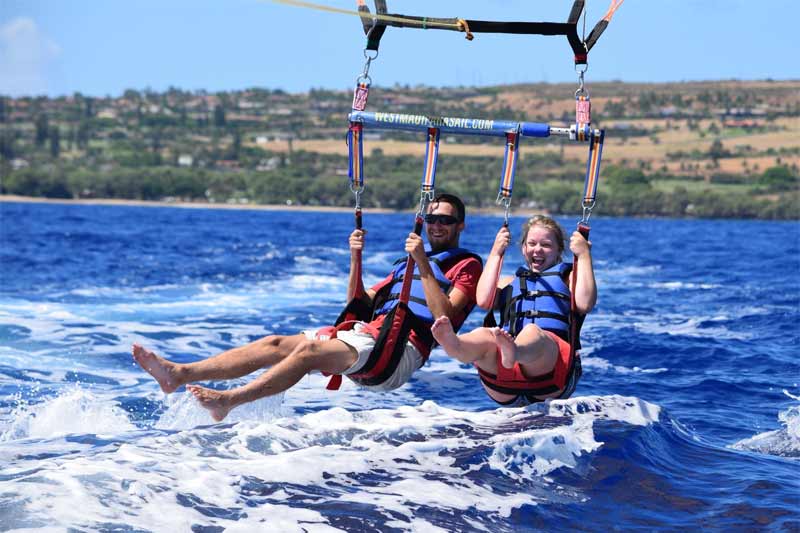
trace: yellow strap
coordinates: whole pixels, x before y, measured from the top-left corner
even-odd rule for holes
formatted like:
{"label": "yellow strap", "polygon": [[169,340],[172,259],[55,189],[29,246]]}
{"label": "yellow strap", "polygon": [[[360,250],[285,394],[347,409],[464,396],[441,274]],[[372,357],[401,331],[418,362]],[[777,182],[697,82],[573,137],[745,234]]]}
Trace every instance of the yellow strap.
{"label": "yellow strap", "polygon": [[457,25],[460,31],[466,32],[466,39],[470,41],[474,40],[474,35],[470,32],[468,24],[465,19],[457,19]]}
{"label": "yellow strap", "polygon": [[[284,4],[304,8],[356,16],[360,18],[366,15],[357,11],[350,10],[317,4],[300,0],[269,0],[275,3]],[[409,18],[382,14],[370,14],[370,17],[382,21],[406,23],[419,23],[418,20]],[[436,22],[426,21],[427,27],[436,27],[461,31],[464,31],[460,24],[454,23]],[[471,40],[471,33],[466,37]]]}

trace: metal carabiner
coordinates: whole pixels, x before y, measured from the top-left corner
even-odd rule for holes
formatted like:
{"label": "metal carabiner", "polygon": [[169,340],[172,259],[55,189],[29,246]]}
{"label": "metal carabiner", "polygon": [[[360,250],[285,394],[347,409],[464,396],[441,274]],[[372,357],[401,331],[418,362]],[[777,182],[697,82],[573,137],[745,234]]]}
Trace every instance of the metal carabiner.
{"label": "metal carabiner", "polygon": [[436,193],[432,190],[428,191],[421,191],[420,200],[417,216],[424,217],[428,204],[433,201],[435,194]]}
{"label": "metal carabiner", "polygon": [[581,70],[577,70],[577,64],[576,66],[576,70],[578,73],[579,87],[574,94],[577,99],[580,95],[584,94],[588,95],[588,90],[586,90],[585,85],[584,73],[586,72],[586,69]]}
{"label": "metal carabiner", "polygon": [[351,182],[350,189],[354,194],[355,199],[355,203],[354,207],[356,210],[361,208],[361,195],[363,192],[365,187],[363,185],[357,188],[353,187]]}
{"label": "metal carabiner", "polygon": [[510,212],[511,198],[507,196],[503,196],[500,191],[496,200],[496,204],[504,206],[504,226],[508,227],[508,223]]}
{"label": "metal carabiner", "polygon": [[593,199],[590,204],[582,203],[582,217],[579,223],[588,225],[589,219],[591,215],[592,210],[595,206],[595,202]]}

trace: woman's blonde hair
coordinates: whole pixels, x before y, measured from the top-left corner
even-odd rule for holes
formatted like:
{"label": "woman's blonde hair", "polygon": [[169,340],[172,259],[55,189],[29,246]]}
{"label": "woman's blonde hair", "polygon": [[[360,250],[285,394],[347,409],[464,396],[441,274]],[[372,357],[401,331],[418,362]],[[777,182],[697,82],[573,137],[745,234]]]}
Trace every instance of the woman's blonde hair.
{"label": "woman's blonde hair", "polygon": [[545,215],[536,215],[523,222],[520,245],[524,246],[526,242],[529,230],[534,226],[540,226],[552,231],[554,233],[557,246],[559,250],[559,260],[561,260],[561,256],[565,248],[565,234],[563,229],[557,221],[550,217]]}

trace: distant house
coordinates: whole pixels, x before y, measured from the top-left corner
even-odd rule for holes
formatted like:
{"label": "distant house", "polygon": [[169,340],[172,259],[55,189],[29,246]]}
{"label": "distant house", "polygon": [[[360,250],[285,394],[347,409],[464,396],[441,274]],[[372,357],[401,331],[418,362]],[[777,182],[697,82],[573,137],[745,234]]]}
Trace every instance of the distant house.
{"label": "distant house", "polygon": [[239,100],[238,105],[239,109],[256,109],[263,108],[264,104],[261,102],[255,102],[244,100]]}
{"label": "distant house", "polygon": [[14,170],[18,170],[26,168],[30,166],[29,162],[27,160],[19,158],[15,158],[10,161],[11,166],[13,171]]}
{"label": "distant house", "polygon": [[660,109],[660,115],[663,117],[670,117],[675,115],[679,112],[678,111],[677,107],[673,106],[665,106]]}
{"label": "distant house", "polygon": [[118,118],[118,112],[114,109],[102,109],[96,114],[97,118],[110,119],[114,120]]}
{"label": "distant house", "polygon": [[178,166],[185,167],[191,167],[193,164],[194,160],[192,156],[188,154],[183,154],[179,155],[177,160]]}
{"label": "distant house", "polygon": [[723,127],[728,128],[739,128],[747,130],[757,129],[762,127],[762,125],[759,121],[753,120],[746,120],[742,119],[740,120],[727,120],[723,122]]}
{"label": "distant house", "polygon": [[261,171],[270,171],[276,169],[280,164],[281,160],[279,156],[274,156],[268,159],[262,159],[256,168],[256,170]]}
{"label": "distant house", "polygon": [[292,133],[285,131],[269,131],[255,134],[251,139],[257,144],[266,144],[272,141],[286,141],[292,139],[293,137]]}
{"label": "distant house", "polygon": [[238,161],[234,160],[216,160],[216,166],[223,169],[230,170],[236,170],[240,169],[240,165]]}

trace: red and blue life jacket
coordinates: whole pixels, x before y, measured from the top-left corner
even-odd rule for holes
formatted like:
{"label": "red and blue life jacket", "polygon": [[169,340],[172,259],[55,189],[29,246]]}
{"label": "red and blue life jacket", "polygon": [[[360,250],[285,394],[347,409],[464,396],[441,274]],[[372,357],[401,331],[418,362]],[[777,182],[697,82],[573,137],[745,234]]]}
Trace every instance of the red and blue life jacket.
{"label": "red and blue life jacket", "polygon": [[[482,262],[481,258],[475,254],[463,248],[453,248],[438,252],[426,252],[434,276],[443,292],[448,295],[452,283],[445,275],[443,265],[452,265],[456,259],[461,260],[469,257],[473,257]],[[388,285],[386,295],[381,298],[376,298],[379,302],[375,309],[374,316],[379,316],[387,313],[397,305],[404,278],[407,265],[407,257],[396,260],[392,275],[392,280]],[[411,285],[408,306],[417,318],[429,325],[433,323],[435,319],[427,305],[423,284],[419,274],[418,266],[415,262]],[[454,326],[459,326],[471,311],[473,306],[463,309],[463,317],[458,317],[453,320]]]}
{"label": "red and blue life jacket", "polygon": [[[362,385],[373,386],[382,383],[392,375],[403,356],[405,345],[412,329],[421,343],[420,350],[424,365],[435,342],[430,329],[434,319],[425,299],[424,289],[416,263],[413,272],[408,303],[402,303],[399,299],[408,259],[407,255],[397,261],[392,273],[392,280],[378,291],[370,306],[361,298],[354,298],[336,320],[336,329],[350,328],[355,320],[369,322],[378,316],[386,315],[380,331],[369,331],[377,340],[367,361],[357,373],[347,375],[350,379]],[[453,248],[438,252],[426,252],[434,276],[445,294],[451,289],[452,284],[444,272],[458,261],[471,257],[482,263],[480,256],[461,248]],[[461,314],[453,319],[453,326],[457,330],[474,307],[472,303],[462,310]],[[337,389],[342,376],[334,376],[328,386],[329,389]]]}

